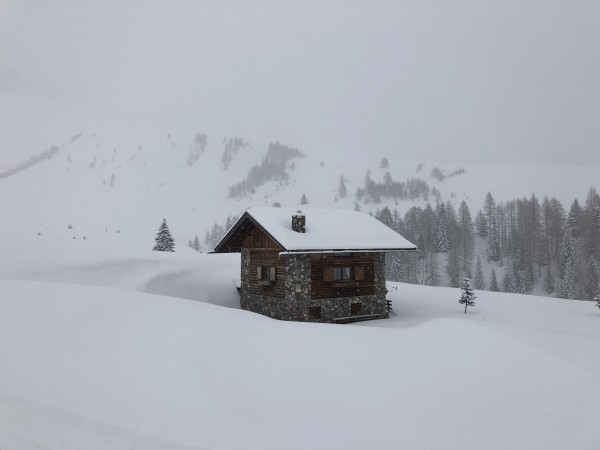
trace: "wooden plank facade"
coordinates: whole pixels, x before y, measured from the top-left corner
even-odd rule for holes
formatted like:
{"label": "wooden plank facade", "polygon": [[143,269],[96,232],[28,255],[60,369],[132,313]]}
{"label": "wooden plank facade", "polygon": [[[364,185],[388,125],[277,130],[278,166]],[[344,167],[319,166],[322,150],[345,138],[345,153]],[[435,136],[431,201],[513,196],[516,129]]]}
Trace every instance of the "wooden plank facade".
{"label": "wooden plank facade", "polygon": [[[334,253],[326,254],[315,254],[311,255],[311,278],[312,282],[311,299],[319,299],[374,295],[374,258],[372,253],[352,253],[340,256]],[[336,280],[333,268],[350,268],[351,277],[349,280]]]}
{"label": "wooden plank facade", "polygon": [[[287,258],[284,254],[280,256],[278,251],[269,249],[250,249],[249,285],[250,293],[257,295],[267,295],[272,297],[285,298],[285,279],[287,267]],[[275,276],[273,281],[265,282],[261,283],[258,269],[263,267],[267,268],[271,268],[275,270]]]}

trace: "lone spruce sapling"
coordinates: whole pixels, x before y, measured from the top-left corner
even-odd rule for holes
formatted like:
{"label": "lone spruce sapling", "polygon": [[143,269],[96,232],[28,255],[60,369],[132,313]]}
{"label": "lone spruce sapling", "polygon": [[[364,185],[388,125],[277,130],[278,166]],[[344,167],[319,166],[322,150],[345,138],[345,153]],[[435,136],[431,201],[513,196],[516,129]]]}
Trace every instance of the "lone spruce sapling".
{"label": "lone spruce sapling", "polygon": [[476,297],[474,291],[471,286],[470,277],[465,277],[463,282],[461,288],[462,293],[460,298],[459,303],[465,305],[465,315],[467,311],[467,307],[472,307],[475,305],[475,301]]}
{"label": "lone spruce sapling", "polygon": [[175,244],[174,240],[171,234],[165,218],[162,223],[155,239],[155,245],[152,250],[155,251],[163,251],[174,252]]}

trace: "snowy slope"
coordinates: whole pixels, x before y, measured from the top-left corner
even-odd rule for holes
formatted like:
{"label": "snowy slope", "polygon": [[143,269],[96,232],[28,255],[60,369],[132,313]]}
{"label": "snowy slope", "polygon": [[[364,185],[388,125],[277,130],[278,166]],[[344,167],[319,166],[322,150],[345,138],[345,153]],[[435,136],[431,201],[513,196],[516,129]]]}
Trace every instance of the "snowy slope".
{"label": "snowy slope", "polygon": [[[180,248],[197,233],[201,239],[214,222],[224,223],[226,216],[240,213],[251,206],[269,206],[276,202],[284,206],[298,206],[303,193],[307,195],[310,207],[353,209],[355,189],[363,186],[366,170],[371,169],[373,181],[381,182],[387,169],[398,182],[419,176],[442,193],[442,200],[467,201],[474,212],[482,207],[484,195],[490,190],[498,202],[535,193],[538,197],[555,196],[567,206],[576,197],[581,199],[600,177],[600,168],[576,166],[435,165],[448,174],[463,166],[466,172],[439,182],[429,175],[434,165],[425,163],[418,174],[419,162],[404,161],[401,154],[387,156],[390,161],[389,169],[378,168],[381,155],[354,156],[335,161],[324,160],[321,168],[318,149],[301,149],[307,157],[294,160],[295,169],[287,169],[290,176],[287,185],[270,180],[253,195],[238,199],[227,199],[228,187],[242,180],[254,164],[258,164],[266,152],[267,142],[262,142],[241,150],[227,171],[223,170],[221,159],[223,148],[221,137],[209,135],[209,146],[191,168],[186,163],[196,130],[191,129],[184,135],[172,135],[167,132],[144,136],[84,134],[73,142],[66,138],[57,155],[19,173],[0,180],[0,201],[10,214],[0,225],[2,233],[15,236],[20,240],[50,241],[86,238],[88,246],[125,245],[138,250],[149,247],[162,218],[166,217]],[[423,201],[384,201],[377,205],[361,205],[364,211],[373,211],[386,205],[403,213],[415,204],[422,205]],[[346,177],[349,196],[344,199],[336,199],[340,174]]]}
{"label": "snowy slope", "polygon": [[[600,180],[593,151],[598,140],[596,86],[589,55],[595,51],[594,12],[581,14],[572,33],[562,30],[565,8],[525,5],[524,10],[446,6],[445,14],[416,5],[323,5],[279,4],[182,2],[108,3],[104,2],[0,2],[0,173],[56,145],[60,153],[0,181],[0,449],[22,450],[185,449],[599,449],[600,313],[592,303],[479,292],[476,307],[463,315],[455,289],[388,284],[395,311],[391,319],[346,326],[278,322],[239,310],[239,255],[201,255],[186,247],[186,241],[252,206],[298,206],[304,193],[311,207],[350,209],[369,169],[373,180],[380,183],[388,169],[396,182],[419,177],[457,204],[466,199],[474,215],[489,190],[498,202],[522,196],[556,196],[566,207]],[[269,181],[249,197],[228,199],[228,187],[241,181],[277,139],[306,154],[289,165],[287,182]],[[415,159],[407,154],[487,155],[504,162],[503,148],[510,155],[532,151],[528,161],[545,159],[544,150],[569,166],[451,163]],[[176,254],[153,254],[154,235],[165,217],[177,242]],[[250,142],[224,171],[221,159],[224,137],[238,136]],[[197,132],[208,134],[208,147],[191,167],[186,163]],[[387,201],[362,206],[363,212],[389,206],[402,213],[424,201]],[[447,175],[463,167],[464,173],[438,181],[429,175],[435,166]],[[345,177],[349,197],[336,199],[340,175]],[[391,51],[403,64],[392,68]],[[515,31],[506,39],[507,17]],[[582,166],[574,154],[596,164]],[[383,156],[389,160],[389,169],[379,167]]]}
{"label": "snowy slope", "polygon": [[[41,282],[0,280],[2,323],[0,330],[0,445],[8,448],[93,449],[208,448],[219,449],[348,448],[575,449],[597,449],[600,394],[599,313],[588,303],[480,292],[476,307],[464,315],[458,303],[458,290],[390,284],[395,314],[391,319],[347,326],[279,322],[250,313],[192,301],[144,294],[111,288]],[[202,278],[204,269],[224,280],[235,276],[239,266],[232,258],[215,271],[214,255],[206,255],[201,265],[179,255],[164,255],[144,262],[164,265],[153,275],[156,279],[186,265]],[[229,304],[230,293],[199,287],[206,302]],[[164,293],[177,294],[185,280],[163,277]],[[127,278],[140,273],[135,263],[112,264]],[[95,270],[96,284],[114,284],[113,274]]]}
{"label": "snowy slope", "polygon": [[[389,284],[395,315],[392,319],[347,327],[279,322],[241,311],[235,287],[239,277],[239,255],[200,255],[180,243],[175,255],[149,251],[161,216],[167,216],[177,238],[219,211],[253,202],[264,203],[261,195],[271,189],[269,200],[298,197],[292,180],[289,191],[277,192],[273,185],[264,187],[252,200],[224,200],[215,188],[198,193],[198,209],[181,207],[194,202],[202,182],[201,174],[218,168],[218,155],[209,151],[191,169],[181,162],[187,155],[183,149],[157,154],[145,162],[126,161],[112,189],[101,184],[115,168],[90,168],[81,137],[54,158],[1,181],[3,200],[12,214],[2,221],[3,249],[0,259],[0,355],[0,447],[20,449],[231,448],[424,448],[493,448],[595,449],[600,436],[596,430],[600,392],[598,313],[591,303],[479,292],[475,310],[463,315],[458,290]],[[297,181],[314,171],[308,157],[299,161],[293,174]],[[251,163],[259,153],[252,149],[246,156]],[[218,179],[223,193],[230,182]],[[335,177],[312,178],[330,180],[334,190]],[[341,200],[329,206],[345,207]]]}

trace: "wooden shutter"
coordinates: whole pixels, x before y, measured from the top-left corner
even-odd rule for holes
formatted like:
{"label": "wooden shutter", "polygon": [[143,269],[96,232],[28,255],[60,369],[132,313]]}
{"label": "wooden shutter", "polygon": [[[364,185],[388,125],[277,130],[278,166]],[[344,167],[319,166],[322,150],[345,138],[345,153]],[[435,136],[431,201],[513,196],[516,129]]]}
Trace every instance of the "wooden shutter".
{"label": "wooden shutter", "polygon": [[275,282],[276,280],[276,268],[274,267],[269,267],[269,279],[270,281]]}
{"label": "wooden shutter", "polygon": [[259,266],[257,268],[257,279],[260,281],[262,278],[262,268],[263,267]]}
{"label": "wooden shutter", "polygon": [[330,282],[334,281],[334,268],[330,267],[323,269],[323,281],[326,282]]}
{"label": "wooden shutter", "polygon": [[358,281],[361,281],[365,279],[365,271],[364,267],[354,267],[354,279]]}

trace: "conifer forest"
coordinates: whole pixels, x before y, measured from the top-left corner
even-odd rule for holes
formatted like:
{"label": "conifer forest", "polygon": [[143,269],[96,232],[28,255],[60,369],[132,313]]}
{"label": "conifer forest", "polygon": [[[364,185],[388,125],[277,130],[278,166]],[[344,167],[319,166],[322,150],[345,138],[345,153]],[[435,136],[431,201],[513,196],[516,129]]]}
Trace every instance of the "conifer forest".
{"label": "conifer forest", "polygon": [[[450,201],[413,207],[403,216],[387,207],[376,210],[375,217],[417,244],[418,251],[388,255],[387,268],[389,279],[411,283],[435,286],[444,284],[457,287],[465,276],[472,278],[477,289],[527,294],[532,292],[537,285],[542,290],[538,292],[569,299],[590,300],[600,292],[600,197],[595,189],[591,187],[583,203],[576,198],[567,209],[555,198],[539,199],[535,196],[497,203],[489,192],[480,210],[473,215],[464,200],[457,209]],[[484,276],[481,265],[482,259],[491,265],[491,272]],[[500,280],[496,278],[496,272],[503,274]]]}

